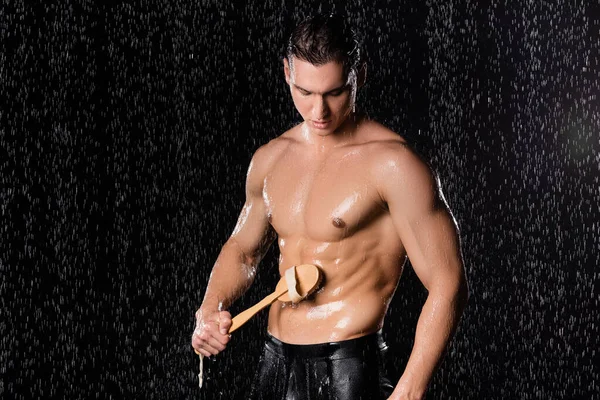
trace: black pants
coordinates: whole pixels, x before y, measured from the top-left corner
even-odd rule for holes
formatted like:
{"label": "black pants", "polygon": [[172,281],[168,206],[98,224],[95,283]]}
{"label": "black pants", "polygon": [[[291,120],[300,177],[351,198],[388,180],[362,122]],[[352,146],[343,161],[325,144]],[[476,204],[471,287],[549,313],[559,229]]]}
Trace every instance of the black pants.
{"label": "black pants", "polygon": [[339,342],[310,345],[295,345],[284,343],[269,335],[249,397],[252,400],[371,400],[387,399],[393,390],[393,386],[387,378],[388,366],[386,359],[387,347],[380,332],[358,338]]}

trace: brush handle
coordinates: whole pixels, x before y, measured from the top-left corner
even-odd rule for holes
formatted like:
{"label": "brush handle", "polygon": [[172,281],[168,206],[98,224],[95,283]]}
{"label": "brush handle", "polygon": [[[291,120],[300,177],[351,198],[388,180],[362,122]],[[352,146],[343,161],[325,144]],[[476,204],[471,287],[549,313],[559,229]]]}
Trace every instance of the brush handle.
{"label": "brush handle", "polygon": [[251,318],[257,313],[263,309],[271,304],[281,296],[288,292],[287,286],[284,285],[280,288],[276,288],[276,291],[268,295],[264,298],[258,303],[244,311],[235,316],[232,320],[232,324],[229,330],[230,334],[239,328],[247,322]]}
{"label": "brush handle", "polygon": [[[232,319],[232,325],[229,330],[229,333],[232,333],[243,325],[258,312],[278,299],[283,302],[289,302],[291,301],[288,291],[287,283],[285,278],[281,278],[274,292],[267,296],[257,304],[239,314]],[[322,276],[319,267],[311,264],[304,264],[295,266],[297,290],[302,299],[314,292],[320,284]],[[194,349],[197,354],[201,353]]]}

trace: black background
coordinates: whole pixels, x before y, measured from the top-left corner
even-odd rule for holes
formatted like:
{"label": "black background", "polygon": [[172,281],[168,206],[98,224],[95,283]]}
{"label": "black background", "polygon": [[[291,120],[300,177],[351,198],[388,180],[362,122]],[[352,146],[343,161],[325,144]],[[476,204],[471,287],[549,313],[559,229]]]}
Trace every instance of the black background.
{"label": "black background", "polygon": [[[0,395],[4,398],[118,399],[241,398],[255,370],[266,321],[264,313],[235,334],[229,350],[207,364],[205,388],[197,389],[197,359],[189,345],[196,311],[218,250],[232,230],[243,202],[245,173],[253,151],[299,121],[284,82],[280,52],[293,23],[317,10],[343,12],[360,28],[369,62],[368,83],[359,94],[359,103],[371,115],[411,141],[434,164],[460,228],[471,296],[458,332],[427,396],[432,399],[598,399],[600,376],[598,368],[600,191],[598,3],[590,1],[521,2],[475,1],[336,2],[326,8],[317,2],[269,1],[243,6],[220,1],[170,1],[126,3],[3,1],[1,11],[0,100],[0,302]],[[384,331],[401,371],[412,346],[415,324],[426,293],[407,267],[388,314]],[[273,249],[263,263],[256,283],[232,312],[245,308],[269,292],[275,283],[277,251]]]}

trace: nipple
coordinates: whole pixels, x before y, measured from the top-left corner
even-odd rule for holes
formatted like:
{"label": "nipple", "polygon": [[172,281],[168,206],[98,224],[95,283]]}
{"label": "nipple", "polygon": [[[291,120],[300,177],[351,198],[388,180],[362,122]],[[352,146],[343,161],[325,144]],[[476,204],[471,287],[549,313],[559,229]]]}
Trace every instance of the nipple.
{"label": "nipple", "polygon": [[341,218],[335,217],[334,217],[332,221],[332,224],[337,228],[343,228],[347,225],[346,224]]}

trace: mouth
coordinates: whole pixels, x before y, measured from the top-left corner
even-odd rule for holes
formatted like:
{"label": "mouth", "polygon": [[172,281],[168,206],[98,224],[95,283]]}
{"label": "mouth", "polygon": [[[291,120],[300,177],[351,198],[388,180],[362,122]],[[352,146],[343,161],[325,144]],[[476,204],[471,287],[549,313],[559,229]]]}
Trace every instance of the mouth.
{"label": "mouth", "polygon": [[325,129],[330,125],[331,121],[318,121],[312,120],[311,123],[314,128],[319,129]]}

